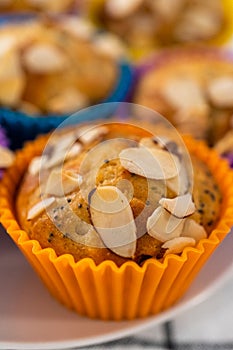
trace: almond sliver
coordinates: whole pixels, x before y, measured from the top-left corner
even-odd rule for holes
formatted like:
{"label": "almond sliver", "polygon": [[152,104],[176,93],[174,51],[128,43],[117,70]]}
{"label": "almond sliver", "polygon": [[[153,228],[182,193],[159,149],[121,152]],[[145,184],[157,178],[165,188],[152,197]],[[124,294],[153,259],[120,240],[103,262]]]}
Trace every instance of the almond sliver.
{"label": "almond sliver", "polygon": [[114,35],[109,33],[108,34],[104,34],[100,33],[96,38],[94,42],[94,47],[100,52],[113,58],[114,59],[118,59],[122,57],[126,54],[126,47],[125,47],[120,39]]}
{"label": "almond sliver", "polygon": [[183,229],[182,236],[193,238],[196,242],[200,241],[202,239],[207,238],[207,234],[204,227],[192,219],[189,218],[185,220],[184,228]]}
{"label": "almond sliver", "polygon": [[204,95],[201,88],[195,80],[190,78],[174,77],[169,80],[162,90],[162,94],[166,99],[173,107],[178,109],[189,108],[193,106],[201,105],[205,104],[205,100]]}
{"label": "almond sliver", "polygon": [[56,72],[65,69],[68,65],[68,59],[66,55],[60,50],[55,46],[51,44],[42,43],[38,43],[29,47],[25,52],[23,56],[23,62],[25,66],[30,72],[39,74],[50,73]]}
{"label": "almond sliver", "polygon": [[51,198],[47,198],[39,202],[30,209],[27,216],[27,220],[31,220],[33,219],[42,213],[45,209],[49,207],[55,202],[55,198],[53,197],[49,197]]}
{"label": "almond sliver", "polygon": [[28,170],[31,175],[35,175],[40,172],[40,171],[43,167],[47,160],[47,156],[45,155],[42,156],[34,157],[31,161],[29,165]]}
{"label": "almond sliver", "polygon": [[62,165],[65,160],[65,156],[64,152],[55,152],[48,160],[44,165],[44,166],[45,169],[49,169]]}
{"label": "almond sliver", "polygon": [[166,151],[158,149],[148,149],[140,147],[141,148],[130,148],[123,150],[120,154],[120,159],[122,166],[130,172],[150,179],[163,180],[173,178],[178,175],[180,164],[179,159],[174,155]]}
{"label": "almond sliver", "polygon": [[147,137],[140,139],[139,146],[141,147],[152,148],[157,147],[155,148],[159,148],[161,149],[160,145],[157,141],[156,138],[152,138]]}
{"label": "almond sliver", "polygon": [[211,101],[216,107],[225,108],[232,108],[233,106],[233,77],[230,77],[226,76],[224,77],[220,77],[215,79],[211,81],[210,82],[207,88],[207,92]]}
{"label": "almond sliver", "polygon": [[201,6],[192,6],[187,10],[183,13],[175,29],[174,35],[177,40],[181,41],[185,41],[206,40],[211,38],[218,34],[221,30],[223,24],[222,17],[221,9],[215,10],[211,9],[209,5],[205,6],[199,5]]}
{"label": "almond sliver", "polygon": [[78,187],[79,187],[78,177],[73,177],[68,174],[64,172],[61,172],[61,170],[54,169],[50,174],[48,179],[44,193],[47,194],[52,195],[56,197],[62,197],[67,194],[73,191]]}
{"label": "almond sliver", "polygon": [[180,236],[183,230],[184,223],[185,219],[181,219],[177,218],[170,214],[162,207],[158,207],[148,219],[147,222],[147,231],[149,235],[162,242],[165,242]]}
{"label": "almond sliver", "polygon": [[4,147],[0,146],[0,168],[6,168],[12,165],[14,161],[15,157],[14,153],[8,149]]}
{"label": "almond sliver", "polygon": [[194,213],[196,208],[191,195],[192,194],[188,193],[187,194],[179,196],[176,197],[172,199],[168,198],[161,198],[159,202],[160,205],[170,213],[178,218],[183,218],[188,216]]}
{"label": "almond sliver", "polygon": [[94,27],[91,23],[86,20],[82,18],[78,18],[75,16],[70,16],[62,18],[59,22],[59,25],[61,29],[62,29],[68,33],[78,38],[84,39],[87,40],[91,39],[95,32],[96,31]]}
{"label": "almond sliver", "polygon": [[144,0],[132,0],[128,1],[122,0],[107,0],[106,3],[106,12],[111,16],[114,18],[122,18],[126,17],[131,14],[142,4]]}
{"label": "almond sliver", "polygon": [[88,128],[82,132],[82,130],[79,136],[79,140],[85,145],[90,143],[98,139],[102,136],[106,135],[108,132],[108,128],[104,126],[99,126],[101,127],[94,127]]}
{"label": "almond sliver", "polygon": [[181,253],[184,249],[186,247],[191,247],[195,246],[196,243],[195,239],[188,237],[176,237],[178,238],[174,238],[164,243],[162,246],[163,249],[167,249],[165,255],[170,254],[170,253],[177,254]]}
{"label": "almond sliver", "polygon": [[136,250],[136,227],[133,215],[132,210],[127,199],[117,187],[111,186],[104,186],[96,189],[96,190],[92,195],[90,199],[90,209],[92,222],[96,230],[107,247],[118,255],[124,257],[133,257]]}
{"label": "almond sliver", "polygon": [[[17,40],[15,36],[11,34],[7,35],[8,34],[1,36],[0,41],[0,56],[1,58],[7,53],[13,49],[17,46]],[[1,4],[3,2],[1,1],[0,1]]]}
{"label": "almond sliver", "polygon": [[71,148],[66,154],[66,158],[65,158],[66,160],[71,159],[77,156],[81,153],[83,147],[82,146],[80,143],[75,143]]}
{"label": "almond sliver", "polygon": [[76,140],[76,136],[72,133],[68,133],[63,136],[59,137],[58,137],[54,140],[55,142],[54,148],[54,152],[58,153],[63,152],[63,153],[67,151],[73,145]]}

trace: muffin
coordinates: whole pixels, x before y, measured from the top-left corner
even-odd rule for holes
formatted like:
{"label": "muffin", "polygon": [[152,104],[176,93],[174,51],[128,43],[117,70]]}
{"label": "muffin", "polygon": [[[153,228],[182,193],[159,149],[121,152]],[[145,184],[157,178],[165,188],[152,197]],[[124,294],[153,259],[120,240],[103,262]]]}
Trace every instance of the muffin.
{"label": "muffin", "polygon": [[133,99],[134,102],[152,108],[164,116],[183,133],[189,133],[198,138],[205,139],[211,147],[221,139],[232,126],[233,102],[233,59],[230,53],[213,49],[178,49],[168,51],[152,58],[138,69],[138,82],[135,88]]}
{"label": "muffin", "polygon": [[[232,175],[225,162],[219,159],[215,153],[202,144],[187,138],[185,142],[191,154],[191,160],[179,143],[163,134],[164,130],[151,126],[150,131],[135,125],[113,122],[108,124],[88,125],[53,135],[49,138],[43,137],[25,147],[18,155],[14,165],[5,176],[0,191],[2,200],[0,206],[2,223],[55,297],[68,307],[74,309],[80,314],[103,319],[131,319],[154,314],[172,305],[185,291],[205,261],[228,232],[232,223]],[[192,175],[191,163],[194,170],[194,177],[192,182]]]}
{"label": "muffin", "polygon": [[[71,113],[104,99],[112,90],[117,79],[118,69],[116,60],[93,44],[91,39],[94,29],[87,23],[72,17],[62,17],[55,20],[44,20],[34,19],[18,23],[10,23],[0,28],[0,41],[4,47],[1,63],[1,87],[0,99],[1,105],[23,111],[31,115],[50,114],[61,115]],[[76,27],[76,31],[72,27]]]}
{"label": "muffin", "polygon": [[9,143],[9,141],[3,128],[0,125],[0,179],[2,178],[4,170],[5,169],[12,165],[14,160],[14,154],[8,149]]}
{"label": "muffin", "polygon": [[135,0],[126,2],[122,2],[115,0],[91,0],[86,2],[89,14],[98,24],[111,32],[120,36],[132,48],[144,52],[154,47],[163,46],[168,46],[180,44],[217,42],[228,39],[232,30],[232,1],[210,0],[206,1],[196,0],[187,0],[167,1],[159,0],[155,1],[151,0]]}
{"label": "muffin", "polygon": [[[97,33],[95,28],[85,20],[71,16],[66,15],[47,19],[32,18],[24,21],[9,22],[0,28],[0,43],[2,50],[0,69],[0,103],[1,109],[0,122],[7,130],[9,136],[12,140],[14,148],[21,147],[23,141],[34,138],[40,133],[45,133],[56,127],[69,115],[91,105],[104,102],[122,101],[126,98],[131,82],[133,73],[131,68],[124,58],[124,48],[119,41],[108,37],[103,33]],[[79,117],[80,121],[86,121],[85,111]]]}

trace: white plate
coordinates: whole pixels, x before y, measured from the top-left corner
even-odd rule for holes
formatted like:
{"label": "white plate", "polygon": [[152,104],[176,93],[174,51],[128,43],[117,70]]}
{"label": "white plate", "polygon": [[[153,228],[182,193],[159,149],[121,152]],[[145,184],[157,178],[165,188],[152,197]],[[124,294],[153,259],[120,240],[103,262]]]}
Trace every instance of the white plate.
{"label": "white plate", "polygon": [[204,300],[229,278],[233,271],[233,259],[232,255],[233,235],[230,234],[212,256],[183,298],[172,308],[156,316],[132,321],[116,322],[107,322],[92,320],[79,316],[73,312],[68,310],[52,299],[42,284],[38,279],[24,258],[7,235],[0,230],[0,279],[1,283],[0,302],[0,349],[67,349],[72,347],[85,346],[116,339],[138,332],[149,326],[156,325],[174,317]]}

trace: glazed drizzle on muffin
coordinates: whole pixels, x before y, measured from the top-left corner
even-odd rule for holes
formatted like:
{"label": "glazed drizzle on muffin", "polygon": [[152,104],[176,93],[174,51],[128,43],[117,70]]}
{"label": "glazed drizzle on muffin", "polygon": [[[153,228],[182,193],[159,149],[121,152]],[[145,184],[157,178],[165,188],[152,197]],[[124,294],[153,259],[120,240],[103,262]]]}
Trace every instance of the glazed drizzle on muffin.
{"label": "glazed drizzle on muffin", "polygon": [[[160,258],[169,253],[181,253],[185,246],[195,246],[200,239],[205,238],[215,222],[216,214],[211,217],[212,225],[201,225],[202,215],[200,211],[200,197],[192,196],[190,182],[186,180],[179,182],[179,178],[184,179],[189,177],[182,161],[183,157],[182,151],[176,143],[165,137],[154,137],[142,135],[135,137],[136,142],[121,139],[109,141],[114,142],[114,151],[109,151],[102,141],[108,141],[109,135],[115,136],[111,125],[92,128],[69,132],[54,139],[41,157],[34,158],[29,166],[28,181],[40,175],[41,181],[42,200],[38,203],[34,198],[31,202],[31,206],[27,214],[28,223],[31,227],[32,237],[38,233],[44,220],[49,227],[49,232],[53,232],[52,239],[48,233],[47,244],[56,244],[57,239],[68,239],[61,251],[66,252],[65,246],[72,246],[76,251],[76,245],[91,245],[86,251],[87,255],[100,247],[109,249],[110,254],[104,249],[102,254],[106,257],[117,254],[119,263],[125,259],[132,259],[136,261],[144,261],[146,256]],[[96,157],[90,158],[90,162],[84,160],[88,149],[93,149],[95,145],[100,145]],[[96,172],[94,170],[96,163],[99,167]],[[213,192],[218,197],[217,187]],[[84,165],[84,172],[82,172],[82,160]],[[143,152],[144,159],[139,158]],[[85,200],[85,189],[88,198]],[[76,150],[73,154],[70,149]],[[47,209],[43,214],[42,209]],[[45,241],[42,245],[46,246]]]}

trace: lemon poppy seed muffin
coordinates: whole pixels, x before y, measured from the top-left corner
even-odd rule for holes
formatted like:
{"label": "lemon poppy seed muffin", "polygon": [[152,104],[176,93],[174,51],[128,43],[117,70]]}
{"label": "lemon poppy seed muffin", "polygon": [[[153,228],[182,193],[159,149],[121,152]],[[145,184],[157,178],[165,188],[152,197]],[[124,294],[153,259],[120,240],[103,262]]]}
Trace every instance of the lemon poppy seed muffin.
{"label": "lemon poppy seed muffin", "polygon": [[[112,260],[119,266],[131,259],[139,264],[150,258],[161,260],[169,253],[180,254],[186,246],[195,246],[199,240],[208,236],[217,223],[220,209],[221,195],[218,186],[208,168],[203,162],[191,155],[194,176],[192,185],[183,163],[184,155],[175,141],[170,140],[159,133],[154,137],[150,132],[135,126],[112,123],[96,126],[80,127],[53,137],[45,149],[43,155],[39,155],[32,159],[21,183],[16,198],[16,210],[21,227],[28,233],[30,238],[38,240],[42,248],[52,247],[58,255],[69,253],[78,261],[87,257],[92,258],[97,265],[105,260]],[[170,227],[165,226],[169,221]]]}

